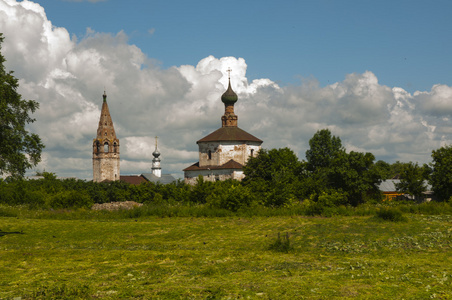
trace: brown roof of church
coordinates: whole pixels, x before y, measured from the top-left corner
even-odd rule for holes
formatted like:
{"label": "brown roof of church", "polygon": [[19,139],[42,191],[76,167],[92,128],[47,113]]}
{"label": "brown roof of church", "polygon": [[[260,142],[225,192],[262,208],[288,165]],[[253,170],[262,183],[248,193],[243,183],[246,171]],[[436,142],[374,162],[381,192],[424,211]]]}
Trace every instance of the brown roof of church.
{"label": "brown roof of church", "polygon": [[209,170],[228,169],[242,169],[243,167],[243,165],[231,159],[231,160],[220,166],[211,166],[199,167],[199,162],[196,163],[184,169],[183,171],[188,171],[205,170]]}
{"label": "brown roof of church", "polygon": [[143,177],[139,175],[121,175],[119,180],[130,184],[137,185],[138,185],[144,182],[147,182],[147,180]]}
{"label": "brown roof of church", "polygon": [[197,141],[197,143],[203,142],[222,141],[243,141],[258,142],[262,143],[263,141],[241,129],[238,127],[222,127],[203,138]]}

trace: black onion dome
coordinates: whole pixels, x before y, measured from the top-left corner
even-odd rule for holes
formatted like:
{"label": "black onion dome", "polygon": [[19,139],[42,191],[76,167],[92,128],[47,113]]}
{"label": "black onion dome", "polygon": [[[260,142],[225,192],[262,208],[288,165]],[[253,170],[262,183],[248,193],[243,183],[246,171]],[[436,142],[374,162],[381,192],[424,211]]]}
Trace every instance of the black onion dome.
{"label": "black onion dome", "polygon": [[230,81],[229,79],[229,83],[228,88],[225,93],[221,96],[221,101],[225,104],[229,104],[231,105],[237,102],[238,98],[237,94],[233,91],[231,87]]}

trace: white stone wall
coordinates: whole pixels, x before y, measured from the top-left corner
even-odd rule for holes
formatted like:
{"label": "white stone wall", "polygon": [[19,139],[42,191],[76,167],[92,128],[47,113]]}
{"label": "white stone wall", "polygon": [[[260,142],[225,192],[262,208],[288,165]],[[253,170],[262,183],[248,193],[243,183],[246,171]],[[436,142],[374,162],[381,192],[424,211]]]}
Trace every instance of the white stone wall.
{"label": "white stone wall", "polygon": [[[226,163],[231,159],[243,165],[245,165],[252,152],[253,152],[253,156],[256,156],[261,147],[258,143],[246,143],[240,144],[236,142],[208,142],[204,143],[199,143],[199,167],[214,166],[220,166]],[[209,160],[209,150],[211,154],[211,158]]]}
{"label": "white stone wall", "polygon": [[218,170],[207,170],[189,171],[185,171],[185,176],[184,180],[186,184],[196,185],[197,181],[199,175],[203,176],[205,181],[223,181],[228,179],[232,179],[241,180],[244,178],[243,171],[239,170],[227,169],[222,169]]}

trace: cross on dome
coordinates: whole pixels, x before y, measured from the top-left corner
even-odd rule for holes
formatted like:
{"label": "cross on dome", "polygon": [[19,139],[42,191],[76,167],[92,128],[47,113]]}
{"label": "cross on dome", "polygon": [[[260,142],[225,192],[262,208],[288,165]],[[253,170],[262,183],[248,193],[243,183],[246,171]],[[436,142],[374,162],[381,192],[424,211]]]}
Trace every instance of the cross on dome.
{"label": "cross on dome", "polygon": [[230,67],[225,71],[228,72],[228,79],[230,79],[230,74],[232,71],[232,70]]}

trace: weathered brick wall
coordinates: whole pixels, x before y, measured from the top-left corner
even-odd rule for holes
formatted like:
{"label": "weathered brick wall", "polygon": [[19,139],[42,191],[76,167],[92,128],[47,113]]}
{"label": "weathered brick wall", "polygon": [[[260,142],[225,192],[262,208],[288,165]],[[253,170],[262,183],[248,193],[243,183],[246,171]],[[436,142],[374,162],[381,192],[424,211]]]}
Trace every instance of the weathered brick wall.
{"label": "weathered brick wall", "polygon": [[102,153],[98,154],[93,154],[93,181],[98,182],[105,181],[103,180],[108,180],[112,181],[119,180],[120,176],[120,163],[119,154],[113,153]]}
{"label": "weathered brick wall", "polygon": [[[220,166],[226,163],[231,159],[243,165],[245,165],[248,159],[251,155],[252,152],[254,156],[256,156],[261,147],[258,143],[252,143],[244,144],[220,142],[210,142],[206,143],[199,143],[199,163],[200,167],[211,166]],[[209,150],[211,154],[211,158],[209,160]]]}

